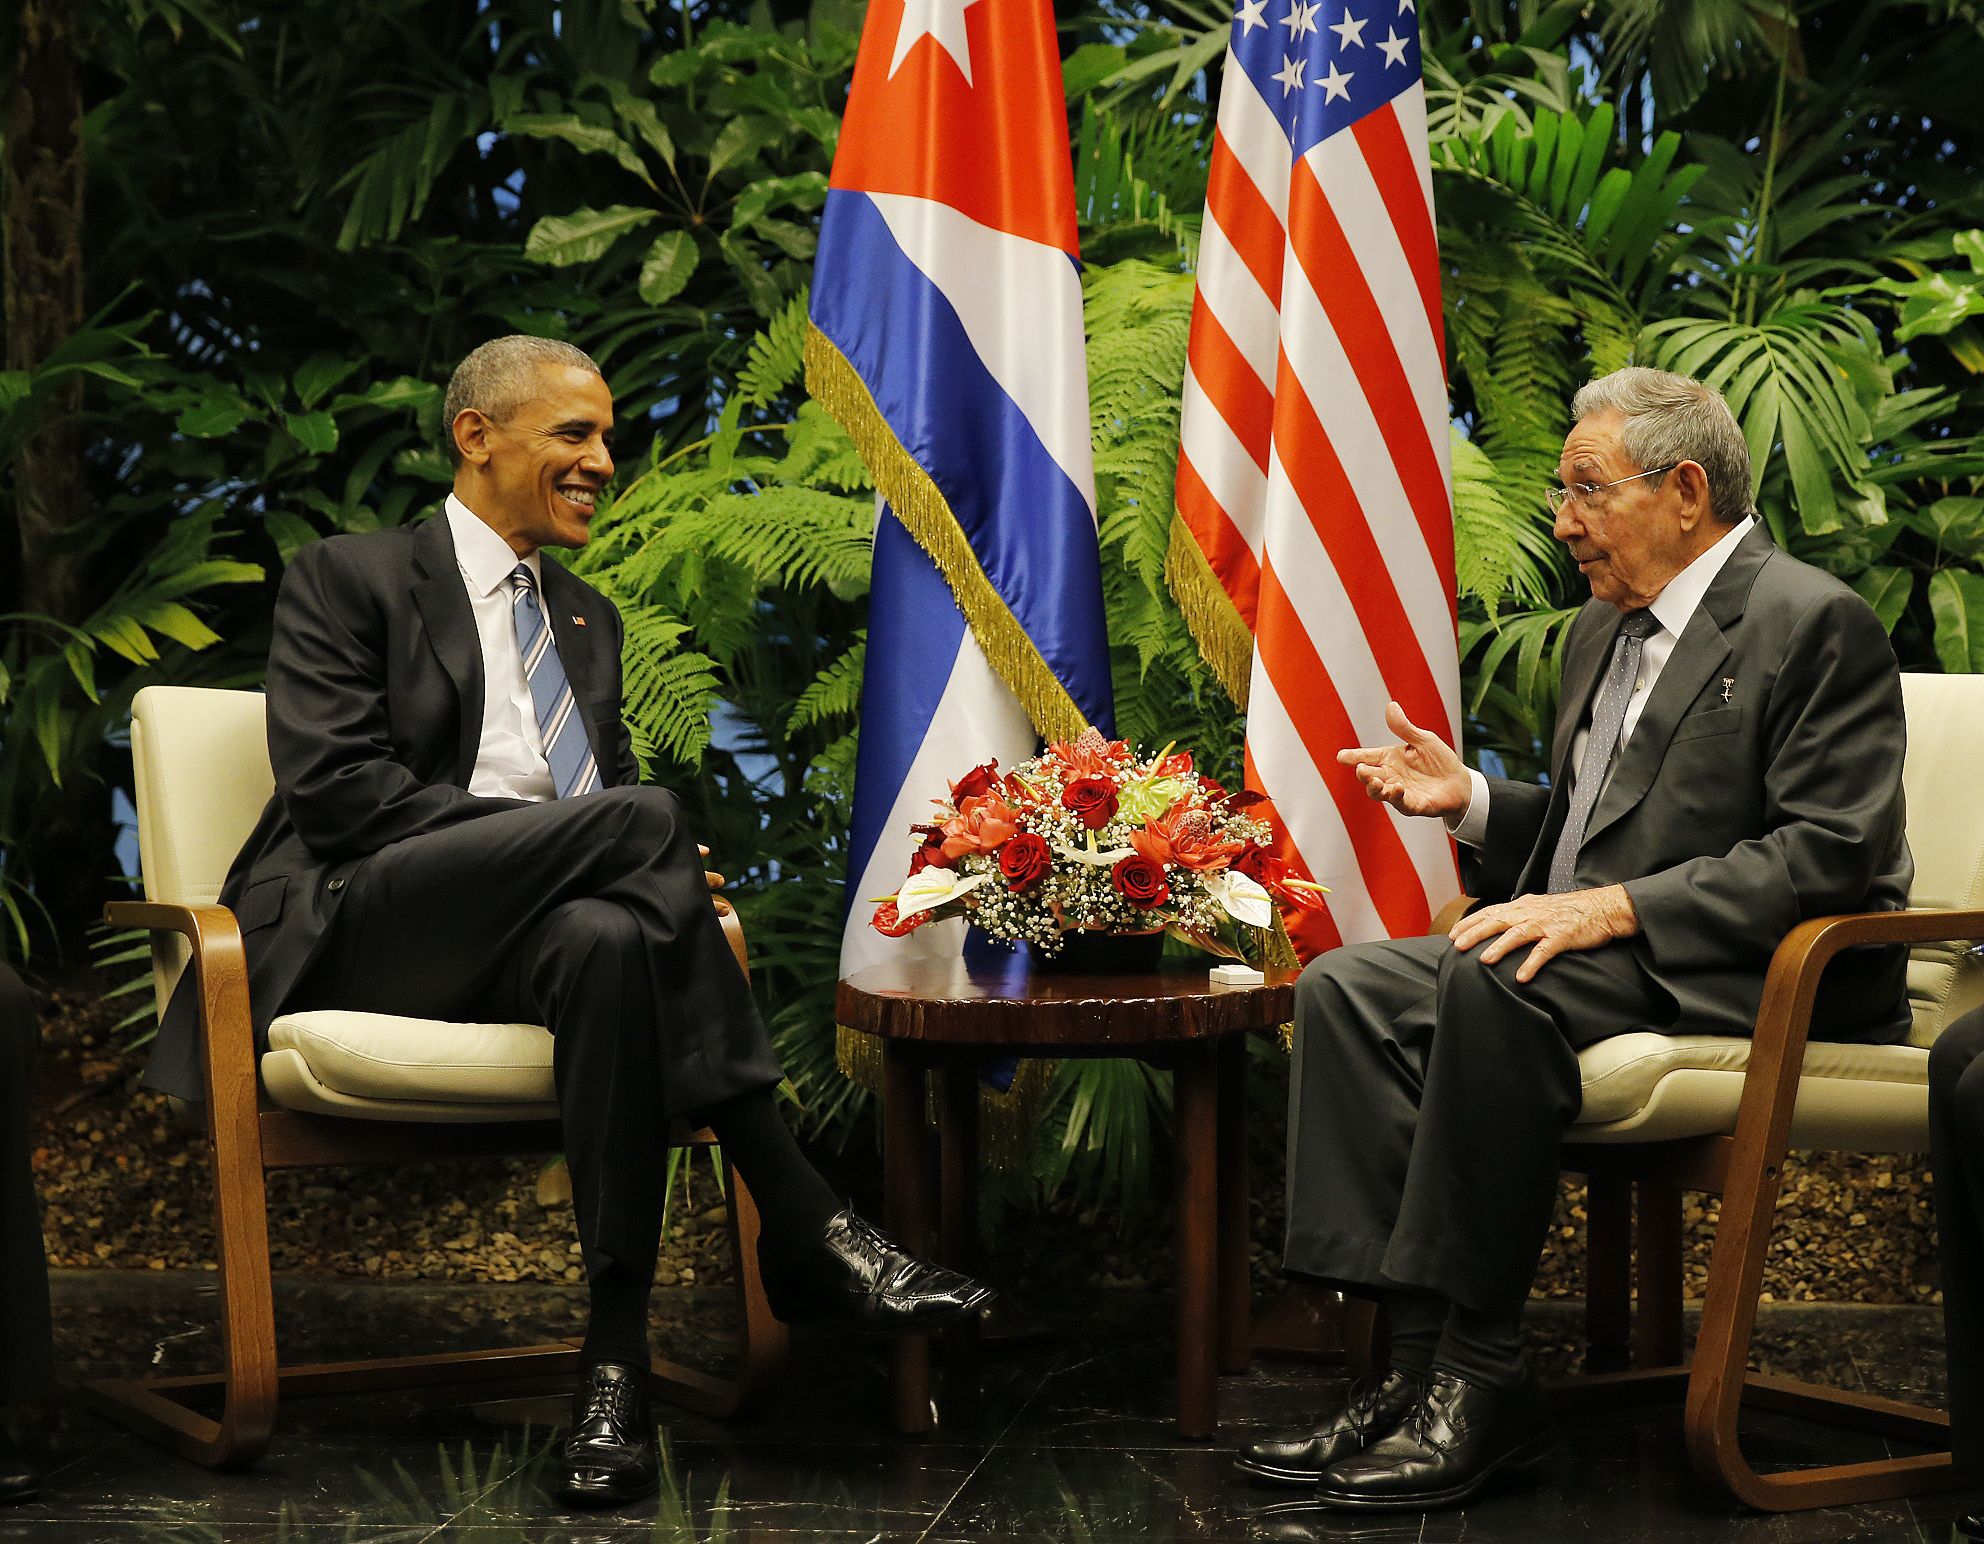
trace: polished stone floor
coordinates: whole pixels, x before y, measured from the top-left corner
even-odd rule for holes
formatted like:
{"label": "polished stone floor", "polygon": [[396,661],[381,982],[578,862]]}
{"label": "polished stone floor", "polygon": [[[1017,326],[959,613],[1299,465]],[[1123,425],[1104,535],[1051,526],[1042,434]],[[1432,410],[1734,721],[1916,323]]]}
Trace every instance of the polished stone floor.
{"label": "polished stone floor", "polygon": [[[75,1409],[38,1422],[31,1438],[51,1454],[51,1482],[41,1502],[0,1513],[0,1539],[33,1541],[408,1540],[639,1540],[716,1544],[750,1541],[1068,1541],[1322,1539],[1530,1544],[1534,1541],[1869,1541],[1944,1544],[1953,1514],[1984,1503],[1982,1494],[1782,1516],[1737,1513],[1692,1491],[1671,1406],[1579,1417],[1545,1474],[1457,1513],[1357,1524],[1263,1514],[1286,1495],[1241,1483],[1221,1446],[1182,1442],[1169,1424],[1168,1303],[1148,1296],[1102,1295],[1037,1307],[1056,1333],[993,1357],[976,1401],[940,1397],[936,1434],[905,1443],[885,1435],[882,1361],[876,1350],[818,1334],[800,1337],[790,1374],[758,1417],[727,1425],[664,1410],[668,1475],[660,1498],[609,1517],[563,1515],[535,1483],[562,1409],[555,1397],[466,1400],[401,1395],[297,1399],[284,1406],[269,1454],[249,1473],[210,1475]],[[286,1360],[556,1338],[576,1323],[578,1296],[556,1288],[425,1288],[283,1282],[278,1294]],[[59,1333],[70,1360],[91,1371],[192,1371],[210,1357],[211,1277],[72,1273],[57,1279]],[[1903,1397],[1938,1400],[1943,1385],[1938,1314],[1914,1309],[1765,1309],[1759,1350],[1765,1365]],[[1305,1419],[1342,1390],[1338,1370],[1267,1364],[1221,1385],[1228,1432]],[[1755,1455],[1778,1466],[1878,1455],[1881,1443],[1764,1417],[1750,1427]],[[728,1311],[722,1295],[670,1292],[657,1310],[678,1355],[720,1355]],[[1533,1327],[1545,1363],[1564,1366],[1576,1317],[1570,1305],[1540,1305]]]}

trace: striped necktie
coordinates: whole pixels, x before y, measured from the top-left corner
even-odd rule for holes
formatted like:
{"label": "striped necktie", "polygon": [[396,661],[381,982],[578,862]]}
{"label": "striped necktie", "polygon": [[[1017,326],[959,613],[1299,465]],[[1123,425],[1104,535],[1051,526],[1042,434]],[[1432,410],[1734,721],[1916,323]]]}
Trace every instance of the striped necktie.
{"label": "striped necktie", "polygon": [[1606,676],[1594,700],[1587,742],[1572,788],[1569,809],[1553,855],[1548,882],[1549,894],[1577,889],[1576,865],[1589,820],[1620,746],[1626,713],[1638,677],[1644,644],[1662,625],[1647,609],[1627,613],[1616,636]]}
{"label": "striped necktie", "polygon": [[545,754],[559,798],[595,791],[600,785],[596,763],[548,622],[540,606],[535,578],[528,565],[519,563],[510,576],[513,587],[513,617]]}

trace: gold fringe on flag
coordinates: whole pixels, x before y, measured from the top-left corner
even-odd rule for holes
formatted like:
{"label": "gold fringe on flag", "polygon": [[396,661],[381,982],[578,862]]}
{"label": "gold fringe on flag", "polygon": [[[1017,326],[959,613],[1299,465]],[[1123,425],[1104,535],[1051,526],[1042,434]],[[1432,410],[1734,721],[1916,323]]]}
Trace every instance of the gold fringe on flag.
{"label": "gold fringe on flag", "polygon": [[811,395],[847,430],[890,507],[942,572],[988,661],[1028,715],[1038,733],[1050,740],[1074,740],[1088,727],[1087,720],[987,576],[943,493],[897,439],[857,372],[833,342],[809,322],[804,347],[807,387]]}
{"label": "gold fringe on flag", "polygon": [[1247,709],[1254,648],[1252,632],[1213,570],[1200,545],[1182,516],[1175,516],[1169,534],[1164,578],[1193,638],[1223,689],[1241,711]]}
{"label": "gold fringe on flag", "polygon": [[[1086,718],[988,578],[942,491],[901,444],[861,377],[832,340],[809,322],[803,349],[808,392],[849,434],[881,493],[908,531],[937,564],[990,665],[1014,695],[1039,734],[1049,740],[1075,740],[1088,726]],[[981,1088],[981,1142],[986,1161],[1005,1169],[1026,1162],[1038,1112],[1052,1080],[1052,1061],[1022,1060],[1007,1092]],[[844,1075],[872,1092],[882,1087],[882,1051],[876,1038],[837,1026],[837,1061]]]}

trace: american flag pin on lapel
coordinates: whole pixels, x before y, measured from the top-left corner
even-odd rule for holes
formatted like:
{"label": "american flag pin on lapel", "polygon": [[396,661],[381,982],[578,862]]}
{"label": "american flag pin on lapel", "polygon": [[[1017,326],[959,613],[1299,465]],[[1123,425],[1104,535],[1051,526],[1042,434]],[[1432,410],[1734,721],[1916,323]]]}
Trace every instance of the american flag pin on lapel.
{"label": "american flag pin on lapel", "polygon": [[585,617],[575,614],[571,618],[573,625],[580,627],[584,627],[587,625]]}

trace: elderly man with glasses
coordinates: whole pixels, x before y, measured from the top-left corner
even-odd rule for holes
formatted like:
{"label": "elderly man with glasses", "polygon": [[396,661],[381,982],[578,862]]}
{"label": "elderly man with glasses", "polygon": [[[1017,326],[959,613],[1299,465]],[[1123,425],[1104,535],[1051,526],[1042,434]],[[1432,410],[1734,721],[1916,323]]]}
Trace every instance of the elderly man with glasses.
{"label": "elderly man with glasses", "polygon": [[[1902,820],[1904,718],[1897,664],[1881,622],[1849,587],[1779,550],[1752,510],[1749,449],[1725,402],[1713,389],[1678,375],[1629,367],[1579,391],[1550,499],[1555,532],[1592,591],[1567,635],[1548,785],[1486,778],[1392,704],[1393,746],[1342,751],[1367,793],[1407,816],[1442,818],[1462,846],[1471,892],[1486,901],[1444,936],[1343,947],[1310,964],[1297,987],[1286,1269],[1379,1301],[1391,1325],[1391,1366],[1314,1426],[1249,1443],[1238,1461],[1254,1477],[1311,1487],[1311,1505],[1344,1510],[1421,1509],[1464,1502],[1497,1475],[1544,1458],[1552,1436],[1522,1345],[1521,1316],[1557,1190],[1559,1143],[1581,1107],[1580,1047],[1638,1029],[1749,1034],[1773,948],[1799,919],[1823,913],[1903,907],[1913,872]],[[1908,1023],[1900,949],[1853,952],[1830,972],[1814,1036],[1900,1039]]]}

